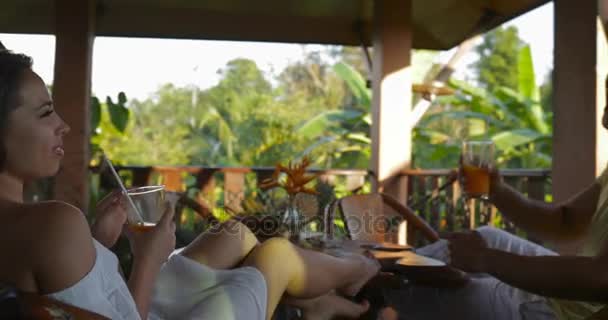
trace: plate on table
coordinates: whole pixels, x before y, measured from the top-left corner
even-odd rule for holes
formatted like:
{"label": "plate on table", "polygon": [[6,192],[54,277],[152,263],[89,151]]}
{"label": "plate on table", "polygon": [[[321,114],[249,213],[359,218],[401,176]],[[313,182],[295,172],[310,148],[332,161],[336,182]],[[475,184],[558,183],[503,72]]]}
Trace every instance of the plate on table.
{"label": "plate on table", "polygon": [[436,287],[458,287],[466,284],[469,280],[468,275],[464,272],[450,266],[439,260],[419,255],[413,252],[405,251],[402,257],[395,262],[390,271],[404,275],[411,283],[422,285]]}
{"label": "plate on table", "polygon": [[361,248],[370,250],[381,251],[397,252],[401,251],[412,250],[411,246],[395,244],[396,243],[385,242],[381,242],[383,243],[365,243],[360,245]]}
{"label": "plate on table", "polygon": [[407,267],[445,267],[446,265],[445,263],[439,260],[427,257],[417,254],[413,252],[406,252],[396,263],[397,265]]}

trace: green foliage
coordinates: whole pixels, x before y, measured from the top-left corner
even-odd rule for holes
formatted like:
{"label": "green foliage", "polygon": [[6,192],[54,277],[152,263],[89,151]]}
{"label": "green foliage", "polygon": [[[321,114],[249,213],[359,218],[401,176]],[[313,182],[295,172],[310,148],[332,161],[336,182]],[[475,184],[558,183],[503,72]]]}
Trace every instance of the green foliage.
{"label": "green foliage", "polygon": [[[420,122],[414,132],[415,136],[414,140],[415,152],[414,156],[423,158],[417,164],[425,164],[446,157],[455,162],[454,156],[446,153],[458,150],[460,142],[465,139],[490,139],[495,142],[497,150],[497,161],[499,165],[512,168],[545,168],[551,165],[552,142],[551,137],[551,113],[541,105],[539,89],[535,85],[535,77],[529,46],[523,46],[517,54],[518,58],[515,73],[519,75],[516,86],[519,91],[503,86],[496,86],[493,91],[473,87],[463,81],[451,80],[449,84],[459,92],[455,96],[441,99]],[[428,147],[425,143],[431,143],[435,147],[445,148],[445,154],[436,150],[425,151]]]}
{"label": "green foliage", "polygon": [[519,38],[517,28],[513,26],[505,28],[501,26],[485,34],[482,43],[475,48],[480,58],[473,65],[477,80],[481,86],[491,92],[500,86],[515,90],[519,89],[520,78],[515,67],[518,61],[518,54],[525,43]]}
{"label": "green foliage", "polygon": [[127,124],[130,118],[130,111],[126,106],[127,100],[126,96],[122,91],[118,95],[117,103],[114,103],[111,97],[107,96],[106,99],[106,103],[100,103],[100,100],[95,96],[91,96],[90,107],[90,117],[91,139],[90,145],[91,155],[91,159],[95,159],[103,149],[100,145],[100,141],[104,136],[106,131],[111,132],[111,136],[120,136],[124,134],[126,129]]}
{"label": "green foliage", "polygon": [[189,96],[184,97],[183,93],[188,91],[168,85],[159,89],[155,98],[140,102],[135,100],[131,102],[128,110],[133,114],[125,125],[125,134],[118,133],[116,128],[107,124],[113,119],[110,112],[102,113],[101,131],[96,140],[107,155],[117,163],[122,164],[153,165],[154,164],[175,165],[187,163],[189,154],[193,153],[192,147],[185,140],[189,134],[189,129],[182,124],[188,110],[182,107],[184,103],[190,101]]}
{"label": "green foliage", "polygon": [[[334,116],[350,118],[356,116],[339,110],[341,104],[356,100],[350,94],[346,97],[345,85],[315,51],[307,55],[304,60],[290,65],[277,76],[277,83],[274,87],[266,76],[251,60],[243,59],[232,60],[218,72],[221,78],[218,84],[204,91],[193,87],[180,88],[170,85],[163,86],[151,97],[143,101],[130,101],[128,109],[135,116],[126,123],[117,121],[123,109],[114,107],[111,100],[107,100],[108,112],[101,112],[101,135],[95,140],[112,159],[124,164],[140,165],[159,164],[245,166],[271,166],[284,159],[294,159],[310,153],[315,157],[317,165],[327,165],[327,159],[322,156],[332,145],[321,145],[313,150],[309,147],[316,143],[314,135],[315,126],[302,127],[303,122],[327,110],[336,111]],[[115,130],[103,126],[108,118],[118,125],[118,129],[125,129],[126,135],[117,134]],[[309,131],[309,135],[300,135],[298,129]]]}
{"label": "green foliage", "polygon": [[[451,80],[450,85],[458,91],[454,96],[440,99],[421,120],[413,130],[413,163],[415,167],[426,168],[443,168],[456,166],[460,152],[461,141],[471,139],[491,139],[495,141],[498,153],[497,158],[499,164],[507,167],[518,168],[548,167],[551,163],[551,113],[539,102],[540,94],[535,84],[535,75],[529,46],[523,46],[514,55],[517,59],[512,73],[516,76],[513,88],[497,84],[492,90],[476,87],[462,81]],[[331,145],[334,151],[331,155],[325,155],[334,166],[345,167],[367,166],[370,156],[370,142],[369,133],[371,122],[370,108],[371,93],[365,86],[364,78],[354,68],[342,63],[338,63],[333,67],[352,93],[356,103],[353,108],[342,111],[327,111],[305,122],[297,131],[303,136],[310,137],[317,136],[317,142],[310,148]]]}
{"label": "green foliage", "polygon": [[[92,103],[92,123],[98,123],[93,141],[118,163],[137,165],[163,164],[178,165],[271,166],[284,159],[296,159],[308,154],[316,166],[339,168],[367,168],[370,160],[371,92],[361,71],[364,66],[360,50],[334,50],[333,55],[355,63],[355,68],[343,62],[330,65],[322,59],[320,52],[308,52],[302,61],[292,63],[271,81],[250,59],[235,59],[219,70],[220,82],[207,90],[190,87],[163,86],[151,97],[143,101],[130,100],[127,107],[125,95],[119,95],[116,103],[109,97],[103,105],[96,98]],[[484,43],[478,49],[482,57],[477,67],[505,77],[491,79],[480,74],[481,88],[459,81],[451,81],[450,85],[458,90],[456,95],[438,100],[413,130],[414,166],[425,168],[455,167],[462,139],[493,138],[499,150],[499,160],[507,166],[544,167],[550,165],[551,114],[541,100],[541,95],[537,89],[529,47],[520,45],[516,29],[498,29],[487,36]],[[418,59],[430,65],[436,53],[423,52]]]}
{"label": "green foliage", "polygon": [[355,98],[358,105],[363,106],[371,106],[371,91],[366,85],[366,81],[361,74],[352,67],[345,63],[340,62],[335,64],[333,68],[334,72],[342,79],[344,80]]}
{"label": "green foliage", "polygon": [[112,123],[118,131],[123,132],[125,131],[129,118],[129,110],[125,107],[126,99],[125,94],[121,92],[118,96],[118,102],[114,103],[111,97],[107,97],[106,100],[107,111],[109,112],[110,118]]}
{"label": "green foliage", "polygon": [[91,118],[90,125],[91,135],[95,135],[97,130],[98,129],[101,118],[101,105],[98,98],[94,96],[91,99],[90,108],[91,106]]}

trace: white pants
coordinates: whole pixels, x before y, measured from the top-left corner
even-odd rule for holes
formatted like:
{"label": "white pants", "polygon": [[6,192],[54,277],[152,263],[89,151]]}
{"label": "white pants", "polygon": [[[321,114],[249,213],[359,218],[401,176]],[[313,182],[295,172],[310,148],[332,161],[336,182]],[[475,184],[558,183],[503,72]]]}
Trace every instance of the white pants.
{"label": "white pants", "polygon": [[[455,289],[442,289],[418,286],[410,286],[405,289],[385,291],[385,298],[388,304],[397,310],[400,319],[482,319],[529,320],[533,319],[546,320],[552,320],[557,319],[544,297],[515,288],[487,274],[473,274],[470,282],[463,287]],[[498,229],[490,227],[482,227],[477,230],[487,243],[488,247],[520,255],[535,256],[557,255],[558,254],[541,246]],[[447,242],[442,240],[442,243],[434,246],[442,246],[439,251],[447,252]]]}

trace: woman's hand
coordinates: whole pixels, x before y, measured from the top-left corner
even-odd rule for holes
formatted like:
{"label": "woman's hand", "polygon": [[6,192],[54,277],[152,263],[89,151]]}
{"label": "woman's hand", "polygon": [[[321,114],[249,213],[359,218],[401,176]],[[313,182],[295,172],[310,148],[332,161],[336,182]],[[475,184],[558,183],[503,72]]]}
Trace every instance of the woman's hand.
{"label": "woman's hand", "polygon": [[166,202],[165,213],[154,227],[137,229],[131,228],[126,224],[123,229],[129,240],[133,256],[133,263],[130,276],[128,282],[128,286],[136,305],[141,318],[146,319],[147,317],[154,285],[156,278],[161,267],[175,247],[175,225],[173,221],[174,211]]}
{"label": "woman's hand", "polygon": [[114,246],[121,233],[122,227],[125,223],[127,219],[126,204],[125,199],[120,191],[115,190],[98,202],[96,209],[96,220],[92,227],[92,234],[95,239],[108,248]]}
{"label": "woman's hand", "polygon": [[444,236],[449,242],[450,257],[451,265],[459,269],[469,272],[485,272],[484,261],[484,253],[487,248],[485,241],[477,231],[469,231],[467,232],[461,232],[451,233]]}
{"label": "woman's hand", "polygon": [[166,203],[166,208],[164,214],[155,226],[148,229],[135,229],[125,226],[124,230],[129,240],[134,258],[144,262],[144,264],[149,264],[154,266],[158,266],[165,262],[170,254],[175,248],[175,223],[173,222],[174,212],[173,207]]}

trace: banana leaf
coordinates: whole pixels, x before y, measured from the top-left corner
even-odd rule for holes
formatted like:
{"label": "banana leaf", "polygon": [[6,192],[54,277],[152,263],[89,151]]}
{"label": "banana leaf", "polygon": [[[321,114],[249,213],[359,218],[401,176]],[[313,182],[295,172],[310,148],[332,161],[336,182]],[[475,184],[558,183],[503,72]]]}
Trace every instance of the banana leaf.
{"label": "banana leaf", "polygon": [[312,138],[317,137],[330,130],[331,127],[335,127],[346,121],[359,117],[361,117],[362,113],[356,110],[331,110],[322,113],[307,121],[300,126],[297,130],[298,134],[307,138]]}
{"label": "banana leaf", "polygon": [[93,135],[95,135],[97,129],[100,123],[101,117],[101,106],[98,98],[94,96],[91,99],[90,108],[91,106],[90,128],[92,136]]}
{"label": "banana leaf", "polygon": [[119,132],[124,133],[128,123],[129,117],[129,110],[124,105],[124,103],[120,103],[121,99],[119,99],[119,103],[114,103],[109,96],[106,99],[106,104],[110,117],[111,122],[113,125]]}
{"label": "banana leaf", "polygon": [[528,144],[543,139],[551,138],[534,130],[526,129],[514,129],[516,130],[505,131],[498,133],[491,137],[491,140],[493,140],[498,150],[505,150]]}
{"label": "banana leaf", "polygon": [[357,100],[360,105],[369,108],[371,105],[371,90],[367,88],[366,81],[360,73],[346,63],[341,62],[334,64],[333,69],[339,77],[345,81],[348,87]]}
{"label": "banana leaf", "polygon": [[530,47],[529,45],[525,45],[525,46],[521,48],[518,54],[518,67],[517,71],[518,79],[518,90],[521,95],[526,98],[530,100],[538,100],[538,92],[535,80],[535,77]]}

